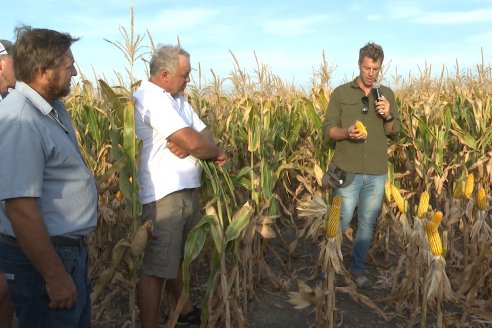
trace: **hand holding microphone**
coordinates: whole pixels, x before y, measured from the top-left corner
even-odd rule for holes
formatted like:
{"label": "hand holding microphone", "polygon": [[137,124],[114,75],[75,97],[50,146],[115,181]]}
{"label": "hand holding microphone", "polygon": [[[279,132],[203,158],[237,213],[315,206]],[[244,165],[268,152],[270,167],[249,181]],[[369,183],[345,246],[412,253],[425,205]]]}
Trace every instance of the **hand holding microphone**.
{"label": "hand holding microphone", "polygon": [[373,93],[375,100],[375,106],[376,110],[383,120],[387,122],[392,121],[393,119],[390,113],[390,104],[382,94],[380,89],[380,85],[376,83],[373,87]]}

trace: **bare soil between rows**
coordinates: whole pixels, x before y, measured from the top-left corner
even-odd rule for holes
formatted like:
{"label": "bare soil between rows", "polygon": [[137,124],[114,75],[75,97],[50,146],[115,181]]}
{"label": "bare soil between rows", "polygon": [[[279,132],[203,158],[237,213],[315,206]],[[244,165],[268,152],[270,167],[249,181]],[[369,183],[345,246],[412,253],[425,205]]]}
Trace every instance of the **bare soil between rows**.
{"label": "bare soil between rows", "polygon": [[[300,228],[290,222],[278,224],[277,238],[269,240],[265,252],[265,261],[268,265],[268,273],[261,273],[255,289],[255,295],[249,303],[245,321],[246,328],[292,328],[315,327],[315,310],[313,306],[302,309],[296,309],[289,301],[288,292],[298,292],[298,280],[302,280],[313,288],[321,282],[322,276],[316,264],[319,256],[319,245],[303,237],[298,239],[295,234]],[[385,299],[390,295],[391,289],[390,278],[391,274],[390,269],[368,263],[367,268],[367,275],[375,283],[373,287],[366,289],[358,289],[357,292],[368,297],[372,301],[387,315],[388,320],[384,320],[378,313],[362,302],[355,300],[348,293],[337,291],[335,304],[336,327],[351,327],[355,328],[376,327],[385,328],[418,327],[418,325],[409,325],[411,314],[395,314],[395,304],[386,304]],[[116,294],[114,299],[97,321],[93,321],[93,327],[98,328],[121,327],[132,327],[129,322],[130,318],[128,307],[128,295],[124,293]],[[196,302],[203,294],[206,287],[197,285],[197,280],[203,280],[204,284],[207,279],[204,263],[193,264],[199,267],[200,274],[192,273],[195,284],[192,291]],[[342,247],[346,268],[350,262],[351,242],[345,238]],[[429,308],[428,327],[435,327],[434,315]],[[337,276],[336,287],[347,286],[344,277]],[[289,244],[297,238],[297,246],[289,258]],[[369,262],[378,263],[373,254]],[[233,316],[233,326],[238,327]],[[396,266],[396,258],[392,265]]]}

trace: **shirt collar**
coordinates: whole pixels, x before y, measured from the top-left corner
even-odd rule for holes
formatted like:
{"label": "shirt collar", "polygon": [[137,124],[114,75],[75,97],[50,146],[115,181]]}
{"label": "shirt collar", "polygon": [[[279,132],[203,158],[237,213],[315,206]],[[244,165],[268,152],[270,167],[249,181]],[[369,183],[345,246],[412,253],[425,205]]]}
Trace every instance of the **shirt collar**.
{"label": "shirt collar", "polygon": [[174,97],[171,94],[161,87],[150,81],[144,80],[141,83],[141,88],[144,90],[152,90],[160,92],[162,92],[175,102],[177,103],[180,101],[184,101],[184,97],[181,95]]}
{"label": "shirt collar", "polygon": [[150,81],[144,80],[141,83],[141,88],[146,89],[153,89],[157,91],[157,90],[161,91],[165,93],[168,93],[165,90],[156,84]]}
{"label": "shirt collar", "polygon": [[358,77],[356,77],[351,83],[351,85],[352,87],[360,89],[359,85],[357,79],[358,81]]}
{"label": "shirt collar", "polygon": [[53,108],[51,104],[50,104],[38,93],[27,84],[24,82],[17,81],[16,84],[15,89],[31,101],[34,106],[42,113],[47,116]]}

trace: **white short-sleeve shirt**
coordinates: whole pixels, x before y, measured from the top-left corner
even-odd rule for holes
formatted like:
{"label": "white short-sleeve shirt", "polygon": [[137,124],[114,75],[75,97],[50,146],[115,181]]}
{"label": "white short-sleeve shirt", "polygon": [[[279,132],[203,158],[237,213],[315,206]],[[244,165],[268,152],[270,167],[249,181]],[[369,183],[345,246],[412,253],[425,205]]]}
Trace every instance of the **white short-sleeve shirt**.
{"label": "white short-sleeve shirt", "polygon": [[191,105],[181,96],[174,98],[162,88],[149,81],[142,81],[141,85],[134,94],[135,110],[135,125],[137,138],[141,139],[143,143],[141,154],[141,161],[138,173],[138,177],[140,189],[140,198],[143,205],[160,199],[173,192],[188,188],[198,188],[201,184],[201,168],[197,159],[191,156],[181,159],[171,153],[167,147],[167,138],[175,132],[183,128],[188,127],[200,132],[206,127],[195,112]]}

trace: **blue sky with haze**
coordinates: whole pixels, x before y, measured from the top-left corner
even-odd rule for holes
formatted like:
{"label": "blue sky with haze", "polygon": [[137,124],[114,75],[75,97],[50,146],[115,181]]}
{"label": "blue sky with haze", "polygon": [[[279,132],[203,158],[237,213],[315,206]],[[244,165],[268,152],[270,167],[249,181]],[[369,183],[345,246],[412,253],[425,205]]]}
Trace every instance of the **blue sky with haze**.
{"label": "blue sky with haze", "polygon": [[[115,80],[113,71],[125,74],[126,61],[117,48],[104,40],[122,41],[118,26],[129,28],[131,5],[134,9],[135,32],[144,36],[143,46],[149,46],[147,29],[156,43],[176,43],[178,36],[182,46],[191,53],[192,67],[196,69],[199,62],[203,73],[209,79],[211,69],[221,78],[227,77],[235,63],[229,51],[233,52],[242,67],[250,74],[254,73],[256,58],[283,79],[308,88],[313,71],[319,68],[324,50],[328,65],[335,67],[331,84],[335,86],[346,79],[350,79],[358,73],[357,63],[358,49],[370,40],[381,44],[385,51],[385,62],[389,67],[385,77],[390,80],[396,71],[406,79],[409,73],[417,77],[427,63],[435,74],[440,74],[443,65],[454,75],[457,61],[461,69],[474,68],[482,62],[482,48],[485,64],[489,66],[492,56],[492,0],[443,1],[439,0],[389,1],[296,1],[288,0],[276,1],[258,0],[240,1],[165,1],[143,0],[131,2],[116,0],[57,1],[53,0],[33,1],[16,0],[9,2],[7,13],[2,13],[0,21],[0,38],[14,40],[14,26],[21,24],[58,30],[82,38],[72,48],[78,65],[91,80],[94,71],[111,81]],[[142,79],[147,78],[143,66],[139,64],[135,69],[135,75]]]}

